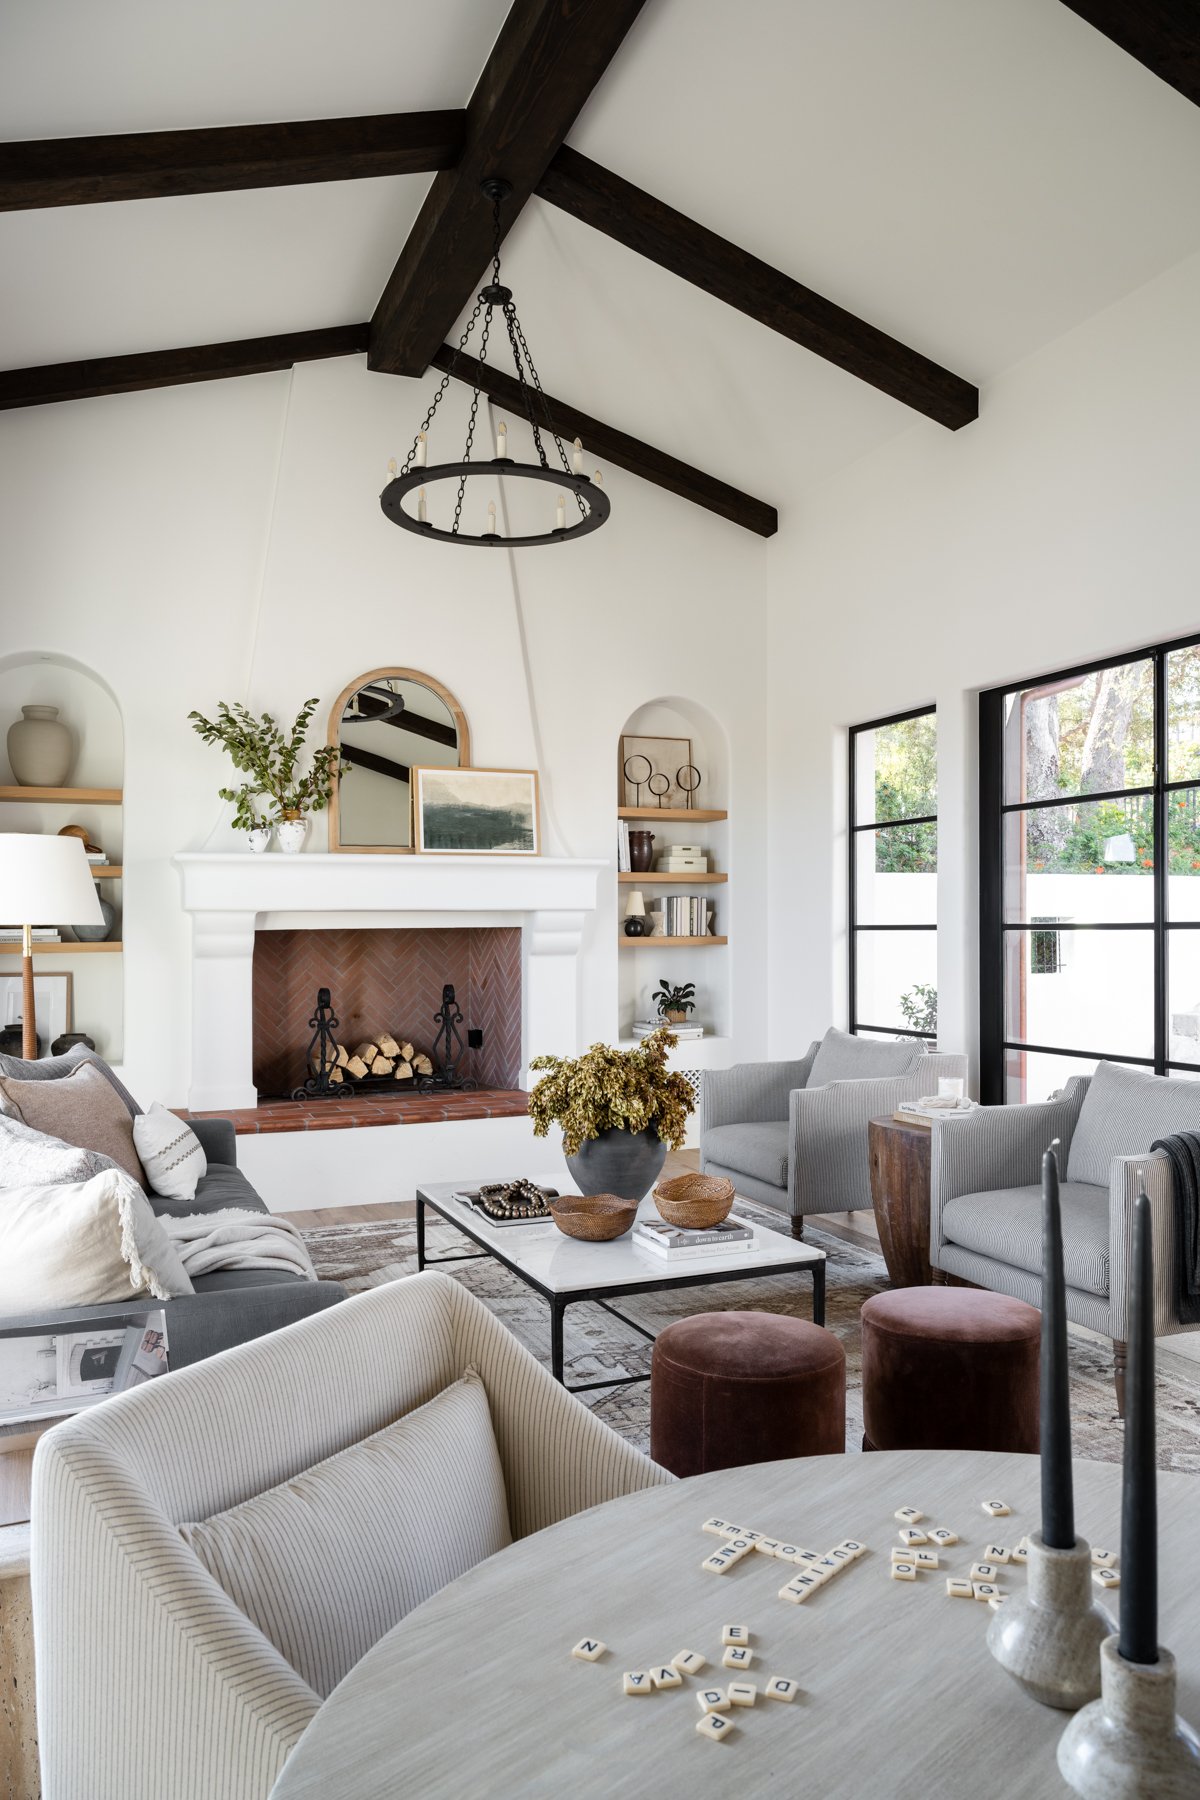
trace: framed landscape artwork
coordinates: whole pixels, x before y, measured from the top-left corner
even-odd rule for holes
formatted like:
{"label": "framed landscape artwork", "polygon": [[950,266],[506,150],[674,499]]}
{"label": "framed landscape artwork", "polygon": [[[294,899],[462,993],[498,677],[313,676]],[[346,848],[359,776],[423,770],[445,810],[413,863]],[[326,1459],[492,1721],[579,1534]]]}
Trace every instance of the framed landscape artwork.
{"label": "framed landscape artwork", "polygon": [[414,842],[417,852],[466,855],[539,855],[538,781],[536,771],[422,767],[412,769],[415,823]]}

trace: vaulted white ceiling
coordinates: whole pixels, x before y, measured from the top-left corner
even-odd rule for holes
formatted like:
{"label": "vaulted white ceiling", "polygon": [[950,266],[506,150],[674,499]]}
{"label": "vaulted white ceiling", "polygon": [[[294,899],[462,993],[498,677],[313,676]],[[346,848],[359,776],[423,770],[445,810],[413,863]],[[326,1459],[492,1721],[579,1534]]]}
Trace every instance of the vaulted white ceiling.
{"label": "vaulted white ceiling", "polygon": [[[1055,0],[650,0],[569,138],[574,147],[981,386],[1005,368],[1200,248],[1200,112]],[[463,106],[507,10],[505,0],[219,0],[186,9],[153,0],[16,0],[0,14],[0,130],[11,139]],[[429,185],[424,175],[0,215],[0,366],[13,367],[366,320]],[[504,260],[546,387],[609,422],[778,503],[902,429],[942,429],[535,198],[513,230]]]}

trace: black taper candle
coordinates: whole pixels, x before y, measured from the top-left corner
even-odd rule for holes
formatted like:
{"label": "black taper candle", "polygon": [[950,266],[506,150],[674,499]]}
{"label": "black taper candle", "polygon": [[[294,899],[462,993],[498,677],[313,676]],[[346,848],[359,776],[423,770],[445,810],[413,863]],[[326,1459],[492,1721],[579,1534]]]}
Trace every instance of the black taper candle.
{"label": "black taper candle", "polygon": [[1119,1653],[1127,1661],[1151,1665],[1158,1662],[1157,1621],[1158,1592],[1153,1302],[1153,1260],[1150,1201],[1143,1191],[1133,1205],[1132,1260],[1128,1291],[1128,1355],[1122,1499],[1120,1614]]}
{"label": "black taper candle", "polygon": [[1073,1549],[1076,1539],[1074,1515],[1065,1290],[1056,1139],[1042,1160],[1043,1216],[1043,1257],[1040,1388],[1040,1447],[1043,1542],[1050,1548]]}

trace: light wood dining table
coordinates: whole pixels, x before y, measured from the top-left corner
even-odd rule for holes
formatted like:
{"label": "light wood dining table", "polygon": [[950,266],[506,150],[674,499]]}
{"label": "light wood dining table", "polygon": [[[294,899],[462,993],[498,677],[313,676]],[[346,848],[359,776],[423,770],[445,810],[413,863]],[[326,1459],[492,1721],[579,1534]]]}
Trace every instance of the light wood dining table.
{"label": "light wood dining table", "polygon": [[[1012,1544],[1039,1525],[1039,1461],[1026,1456],[916,1451],[813,1458],[738,1468],[639,1493],[571,1518],[494,1556],[409,1614],[368,1653],[324,1703],[277,1778],[270,1800],[460,1800],[728,1799],[737,1794],[846,1800],[1036,1800],[1066,1794],[1054,1754],[1068,1717],[1026,1698],[985,1647],[989,1606],[946,1596],[946,1576],[964,1575],[990,1543]],[[1161,1595],[1160,1639],[1179,1659],[1179,1712],[1200,1726],[1200,1478],[1164,1473],[1159,1484]],[[795,1568],[755,1552],[720,1576],[700,1568],[718,1540],[700,1529],[712,1515],[822,1553],[848,1537],[862,1540],[869,1550],[800,1606],[777,1597]],[[1117,1465],[1075,1462],[1077,1529],[1096,1547],[1120,1548],[1120,1469]],[[933,1570],[908,1583],[889,1578],[901,1507],[914,1507],[961,1537]],[[699,1690],[735,1680],[757,1683],[757,1704],[730,1712],[736,1729],[718,1743],[697,1735]],[[685,1648],[704,1654],[709,1666],[678,1687],[635,1698],[623,1694],[622,1674],[664,1664]],[[742,1675],[721,1667],[726,1624],[749,1627],[754,1664]],[[795,1680],[801,1692],[791,1705],[764,1699],[762,1688],[776,1674]],[[609,1646],[598,1663],[573,1660],[571,1648],[587,1635]],[[1010,1564],[1000,1583],[1012,1595],[1024,1590],[1025,1569]],[[990,1519],[981,1507],[988,1498],[1007,1502],[1011,1517]],[[1116,1614],[1119,1593],[1097,1596]]]}

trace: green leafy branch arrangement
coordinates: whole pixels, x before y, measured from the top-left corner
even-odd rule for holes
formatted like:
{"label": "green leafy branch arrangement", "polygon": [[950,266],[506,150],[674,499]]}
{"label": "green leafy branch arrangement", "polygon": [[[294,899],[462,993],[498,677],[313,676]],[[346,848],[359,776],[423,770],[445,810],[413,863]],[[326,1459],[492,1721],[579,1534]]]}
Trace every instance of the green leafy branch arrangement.
{"label": "green leafy branch arrangement", "polygon": [[565,1155],[576,1155],[585,1139],[596,1139],[604,1130],[623,1129],[635,1134],[652,1128],[670,1148],[680,1148],[685,1138],[687,1116],[695,1109],[692,1088],[683,1074],[666,1070],[667,1053],[678,1041],[668,1028],[660,1027],[632,1049],[621,1051],[601,1042],[592,1045],[582,1056],[569,1059],[546,1055],[533,1059],[530,1069],[548,1071],[530,1092],[529,1111],[536,1136],[546,1137],[553,1122],[561,1125]]}
{"label": "green leafy branch arrangement", "polygon": [[239,786],[219,789],[220,798],[235,803],[234,828],[247,831],[261,823],[253,803],[262,796],[272,803],[267,817],[275,823],[287,813],[321,811],[328,805],[333,786],[345,770],[340,768],[337,746],[324,746],[313,753],[308,773],[297,774],[308,729],[319,698],[307,699],[286,736],[269,712],[257,717],[242,705],[220,702],[214,721],[194,710],[187,716],[204,743],[220,745],[227,751],[236,769],[251,777]]}

